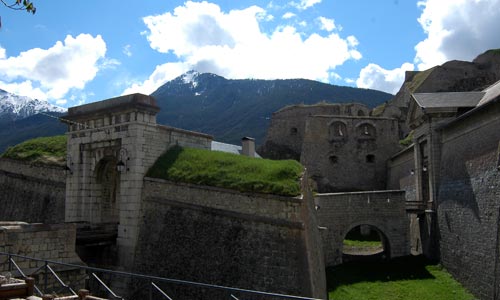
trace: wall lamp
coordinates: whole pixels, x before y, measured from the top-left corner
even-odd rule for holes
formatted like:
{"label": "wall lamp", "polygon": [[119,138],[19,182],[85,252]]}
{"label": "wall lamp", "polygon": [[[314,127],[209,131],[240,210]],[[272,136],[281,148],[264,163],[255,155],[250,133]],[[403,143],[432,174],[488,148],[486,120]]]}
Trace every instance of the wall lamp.
{"label": "wall lamp", "polygon": [[129,159],[127,151],[125,148],[120,148],[119,153],[119,160],[117,164],[116,163],[116,168],[119,173],[123,173],[124,172],[129,171],[129,169],[127,165],[127,162]]}

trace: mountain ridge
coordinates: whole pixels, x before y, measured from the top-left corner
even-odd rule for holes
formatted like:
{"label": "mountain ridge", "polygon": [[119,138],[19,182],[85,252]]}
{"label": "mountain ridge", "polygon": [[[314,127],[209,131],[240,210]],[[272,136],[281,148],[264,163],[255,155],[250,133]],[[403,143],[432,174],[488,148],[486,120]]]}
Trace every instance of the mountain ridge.
{"label": "mountain ridge", "polygon": [[265,135],[272,113],[287,105],[302,104],[314,104],[320,102],[340,103],[357,102],[372,107],[391,99],[393,95],[379,91],[332,85],[311,80],[303,79],[281,79],[273,80],[251,79],[229,79],[210,73],[199,73],[195,71],[190,71],[164,84],[151,94],[162,109],[157,116],[158,122],[172,126],[211,134],[219,141],[238,144],[242,136],[251,136],[256,138],[257,143],[261,142]]}
{"label": "mountain ridge", "polygon": [[[158,123],[189,130],[197,131],[213,135],[215,140],[228,143],[239,144],[243,136],[255,137],[257,143],[263,141],[272,113],[288,105],[301,104],[314,104],[322,101],[334,103],[359,102],[372,107],[390,99],[393,95],[373,90],[336,86],[306,79],[286,79],[272,80],[250,79],[229,79],[213,74],[190,71],[164,84],[152,93],[161,109],[157,116]],[[1,90],[0,96],[9,94],[10,102],[4,99],[2,103],[6,103],[4,110],[0,110],[0,153],[8,147],[33,137],[54,135],[64,133],[66,129],[65,125],[53,119],[36,113],[49,111],[56,116],[62,116],[62,110],[45,102],[14,95]],[[16,102],[27,103],[26,107],[11,105]]]}
{"label": "mountain ridge", "polygon": [[51,104],[46,101],[39,100],[24,96],[19,96],[8,92],[4,90],[0,89],[0,121],[13,121],[23,119],[37,114],[41,112],[53,112],[62,113],[66,112],[66,109]]}

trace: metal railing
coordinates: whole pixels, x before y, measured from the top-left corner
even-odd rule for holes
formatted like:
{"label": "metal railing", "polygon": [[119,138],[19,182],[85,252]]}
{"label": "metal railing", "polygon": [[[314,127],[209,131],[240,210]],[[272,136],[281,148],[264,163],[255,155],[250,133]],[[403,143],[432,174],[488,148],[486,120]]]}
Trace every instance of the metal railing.
{"label": "metal railing", "polygon": [[[110,270],[106,269],[59,262],[3,252],[0,252],[0,257],[8,257],[2,264],[8,263],[8,272],[11,272],[15,268],[23,278],[28,277],[39,272],[43,269],[44,273],[43,291],[46,292],[48,284],[48,273],[55,277],[57,282],[71,294],[76,295],[75,291],[59,277],[50,265],[57,266],[61,266],[73,269],[83,270],[88,274],[84,276],[88,278],[92,276],[109,294],[114,299],[126,300],[118,295],[100,278],[95,273],[101,273],[135,279],[147,280],[149,287],[149,300],[158,299],[152,296],[154,291],[160,294],[164,299],[173,300],[167,293],[160,288],[157,284],[162,283],[167,283],[176,285],[200,288],[210,290],[217,290],[227,292],[231,300],[245,300],[242,298],[238,298],[233,294],[244,295],[252,296],[267,297],[277,299],[302,300],[321,300],[321,299],[259,291],[197,282],[153,276],[121,271]],[[43,262],[44,265],[27,275],[19,266],[13,258],[17,258],[32,261]],[[35,289],[38,294],[43,295],[42,290],[35,284]]]}

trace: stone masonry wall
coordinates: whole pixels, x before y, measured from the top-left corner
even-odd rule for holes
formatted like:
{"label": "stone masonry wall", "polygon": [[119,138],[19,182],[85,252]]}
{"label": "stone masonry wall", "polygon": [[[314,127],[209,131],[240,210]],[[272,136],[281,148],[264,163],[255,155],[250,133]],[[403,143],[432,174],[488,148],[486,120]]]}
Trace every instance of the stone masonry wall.
{"label": "stone masonry wall", "polygon": [[410,254],[408,220],[405,209],[405,204],[404,191],[374,191],[372,192],[362,192],[319,194],[315,196],[316,203],[319,207],[318,212],[318,217],[319,225],[327,228],[323,230],[323,244],[325,256],[325,264],[328,266],[334,266],[342,263],[342,258],[343,242],[348,232],[357,226],[362,225],[370,225],[376,228],[387,240],[388,245],[390,249],[389,254],[391,258]]}
{"label": "stone masonry wall", "polygon": [[[91,104],[84,106],[86,114],[74,117],[75,121],[86,126],[71,125],[68,134],[68,153],[72,159],[74,174],[68,177],[66,196],[66,221],[84,221],[92,223],[106,223],[111,222],[118,223],[118,233],[117,242],[119,254],[118,264],[126,269],[132,265],[134,249],[137,243],[138,226],[140,219],[139,213],[144,176],[149,168],[168,148],[174,145],[202,148],[210,148],[211,136],[180,129],[173,128],[156,124],[156,117],[154,112],[148,112],[137,108],[120,110],[115,108],[115,112],[107,114],[93,113]],[[96,108],[108,105],[113,108],[113,103],[116,99],[96,103]],[[125,170],[121,173],[113,172],[120,160],[124,164]],[[100,170],[108,170],[105,176],[101,176],[106,182],[99,181],[99,174]]]}
{"label": "stone masonry wall", "polygon": [[[79,265],[84,265],[75,251],[76,227],[72,224],[30,224],[19,222],[0,222],[0,250],[1,252],[31,257],[43,260],[49,260],[64,263]],[[62,280],[76,289],[84,287],[85,271],[72,267],[51,264],[50,265]],[[34,277],[39,288],[43,289],[45,287],[44,268],[38,271],[37,269],[44,266],[44,261],[36,261],[13,257],[14,260],[24,273]],[[59,290],[62,288],[51,273],[47,277],[47,288],[46,292]],[[9,271],[8,257],[0,254],[0,260],[7,262],[0,265],[0,272],[9,272],[17,277],[17,272],[14,268]]]}
{"label": "stone masonry wall", "polygon": [[416,201],[416,183],[415,178],[416,170],[415,163],[414,150],[413,146],[411,146],[392,157],[388,162],[388,172],[387,189],[392,190],[404,190],[406,193],[406,201]]}
{"label": "stone masonry wall", "polygon": [[63,168],[58,166],[35,165],[20,161],[2,158],[0,158],[0,220],[51,223],[64,222],[65,193],[65,174]]}
{"label": "stone masonry wall", "polygon": [[416,201],[415,188],[415,169],[416,171],[415,162],[415,155],[414,150],[412,145],[405,150],[400,152],[391,158],[388,163],[387,189],[392,190],[404,190],[406,193],[406,201]]}
{"label": "stone masonry wall", "polygon": [[499,251],[500,201],[499,203],[500,187],[499,160],[500,122],[500,106],[497,102],[486,110],[478,112],[472,116],[444,129],[442,133],[442,142],[441,179],[439,188],[437,209],[440,241],[441,262],[450,272],[457,279],[480,299],[499,299],[498,287],[500,282],[498,257]]}
{"label": "stone masonry wall", "polygon": [[[305,231],[311,229],[304,211],[309,209],[302,199],[267,195],[248,194],[218,188],[197,186],[170,182],[146,177],[143,193],[142,220],[140,224],[138,246],[136,250],[134,271],[154,275],[221,285],[265,291],[306,296],[324,297],[326,293],[322,255],[313,255],[319,246],[307,252],[314,238],[308,237]],[[196,290],[177,288],[173,285],[166,287],[175,299],[191,299],[206,298],[207,294]]]}
{"label": "stone masonry wall", "polygon": [[318,116],[312,116],[307,119],[306,131],[302,151],[301,163],[306,166],[311,176],[317,183],[319,192],[337,192],[381,190],[386,188],[387,167],[386,163],[389,158],[400,149],[399,142],[398,123],[396,119],[365,117]]}
{"label": "stone masonry wall", "polygon": [[305,136],[306,117],[313,115],[335,115],[356,116],[361,115],[368,116],[370,111],[367,107],[361,104],[350,103],[348,104],[333,104],[299,105],[287,107],[273,113],[270,125],[268,129],[265,141],[259,152],[264,157],[274,159],[293,159],[300,161],[302,146]]}

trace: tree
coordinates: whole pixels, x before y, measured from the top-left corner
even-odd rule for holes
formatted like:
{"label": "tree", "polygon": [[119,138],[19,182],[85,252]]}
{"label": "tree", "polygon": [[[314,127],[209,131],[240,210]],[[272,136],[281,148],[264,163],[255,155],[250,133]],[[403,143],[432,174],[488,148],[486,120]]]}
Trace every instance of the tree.
{"label": "tree", "polygon": [[[5,6],[10,9],[17,10],[23,10],[29,13],[35,14],[36,12],[36,8],[33,3],[28,0],[16,0],[12,3],[10,4],[6,2],[8,0],[0,0],[1,3]],[[0,28],[1,26],[1,17],[0,19]]]}

